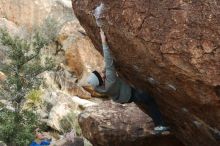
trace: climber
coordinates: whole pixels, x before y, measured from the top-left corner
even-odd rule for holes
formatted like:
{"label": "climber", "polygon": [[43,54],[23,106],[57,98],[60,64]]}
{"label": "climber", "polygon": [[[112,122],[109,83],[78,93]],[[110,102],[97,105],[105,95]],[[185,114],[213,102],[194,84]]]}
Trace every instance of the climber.
{"label": "climber", "polygon": [[132,87],[119,78],[119,76],[117,75],[115,67],[113,63],[113,59],[110,53],[110,52],[106,39],[105,35],[102,29],[100,27],[100,33],[102,42],[103,52],[105,64],[105,70],[103,75],[103,73],[101,74],[96,71],[93,71],[88,78],[87,81],[94,89],[96,91],[102,94],[105,94],[109,96],[113,99],[113,101],[123,104],[124,103],[128,103],[133,102],[139,106],[143,111],[143,108],[145,112],[148,111],[148,113],[151,117],[152,118],[155,125],[155,126],[154,130],[156,134],[163,134],[164,132],[168,132],[168,127],[166,127],[161,114],[155,101],[154,98],[147,93],[140,90]]}

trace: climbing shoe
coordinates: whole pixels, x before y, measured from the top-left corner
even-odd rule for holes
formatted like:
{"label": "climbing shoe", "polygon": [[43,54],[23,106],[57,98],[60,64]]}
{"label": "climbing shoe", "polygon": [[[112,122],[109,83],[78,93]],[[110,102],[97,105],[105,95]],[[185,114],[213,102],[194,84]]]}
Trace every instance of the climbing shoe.
{"label": "climbing shoe", "polygon": [[166,135],[170,133],[169,130],[171,128],[164,126],[158,126],[154,128],[155,135],[156,134],[165,134]]}

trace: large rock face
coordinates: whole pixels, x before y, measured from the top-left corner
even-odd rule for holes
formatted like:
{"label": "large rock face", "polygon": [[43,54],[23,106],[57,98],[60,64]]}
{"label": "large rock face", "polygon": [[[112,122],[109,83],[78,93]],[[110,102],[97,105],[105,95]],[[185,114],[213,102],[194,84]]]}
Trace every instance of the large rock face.
{"label": "large rock face", "polygon": [[[129,0],[103,0],[105,7],[103,28],[106,34],[112,53],[115,58],[118,72],[124,79],[138,87],[151,92],[155,96],[166,119],[176,134],[185,145],[194,146],[215,146],[220,145],[219,137],[220,123],[220,34],[219,36],[220,28],[220,5],[219,1],[201,0],[192,1],[188,0],[165,0],[167,1],[155,0],[151,1],[147,0],[141,0],[137,1]],[[92,14],[94,8],[100,4],[101,0],[72,0],[75,13],[81,24],[85,29],[96,48],[100,50],[99,30],[95,22],[94,16]]]}

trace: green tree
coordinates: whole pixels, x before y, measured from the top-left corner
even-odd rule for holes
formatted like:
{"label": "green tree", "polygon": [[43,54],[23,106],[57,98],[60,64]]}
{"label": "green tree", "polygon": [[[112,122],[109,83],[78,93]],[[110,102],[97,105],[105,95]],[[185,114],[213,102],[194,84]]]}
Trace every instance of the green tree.
{"label": "green tree", "polygon": [[2,96],[17,102],[20,103],[26,94],[30,90],[38,88],[41,83],[42,79],[39,78],[38,75],[43,72],[50,69],[54,66],[53,62],[51,58],[46,58],[46,64],[42,66],[40,59],[40,51],[49,44],[53,42],[56,42],[56,38],[59,30],[61,26],[57,22],[55,19],[49,17],[45,21],[40,27],[36,27],[33,32],[35,32],[30,37],[30,39],[25,38],[24,40],[17,36],[12,36],[4,29],[0,29],[0,43],[8,48],[6,53],[8,58],[9,62],[0,66],[0,71],[4,72],[7,76],[7,80],[5,82],[0,88],[0,93]]}
{"label": "green tree", "polygon": [[5,108],[0,111],[0,140],[3,140],[7,145],[12,146],[28,146],[30,143],[34,138],[34,132],[33,132],[39,125],[38,118],[33,112],[29,111],[21,111],[18,113]]}
{"label": "green tree", "polygon": [[38,119],[35,113],[31,111],[22,110],[22,104],[24,103],[26,95],[34,90],[38,90],[43,80],[43,79],[38,76],[46,70],[50,70],[55,66],[51,58],[46,58],[43,65],[41,62],[40,54],[41,50],[49,44],[55,41],[55,37],[58,31],[58,27],[52,19],[48,19],[45,24],[41,27],[35,30],[29,39],[23,39],[17,36],[11,36],[7,30],[0,29],[0,43],[8,48],[6,53],[8,62],[0,66],[0,71],[6,74],[7,78],[4,82],[0,83],[0,96],[6,99],[12,103],[14,110],[10,110],[4,107],[5,108],[0,109],[0,140],[2,140],[11,146],[24,146],[29,145],[30,141],[34,139],[34,130],[38,124]]}

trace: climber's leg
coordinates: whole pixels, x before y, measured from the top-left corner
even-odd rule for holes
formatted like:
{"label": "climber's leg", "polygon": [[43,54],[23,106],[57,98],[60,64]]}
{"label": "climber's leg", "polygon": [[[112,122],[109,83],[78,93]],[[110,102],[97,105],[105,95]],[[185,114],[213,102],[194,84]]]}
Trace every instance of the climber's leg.
{"label": "climber's leg", "polygon": [[162,115],[160,111],[159,112],[159,108],[155,101],[153,97],[148,94],[147,93],[140,90],[132,89],[133,95],[133,101],[146,113],[152,118],[155,125],[155,130],[158,131],[165,131],[169,129],[165,126],[165,123],[162,117]]}

